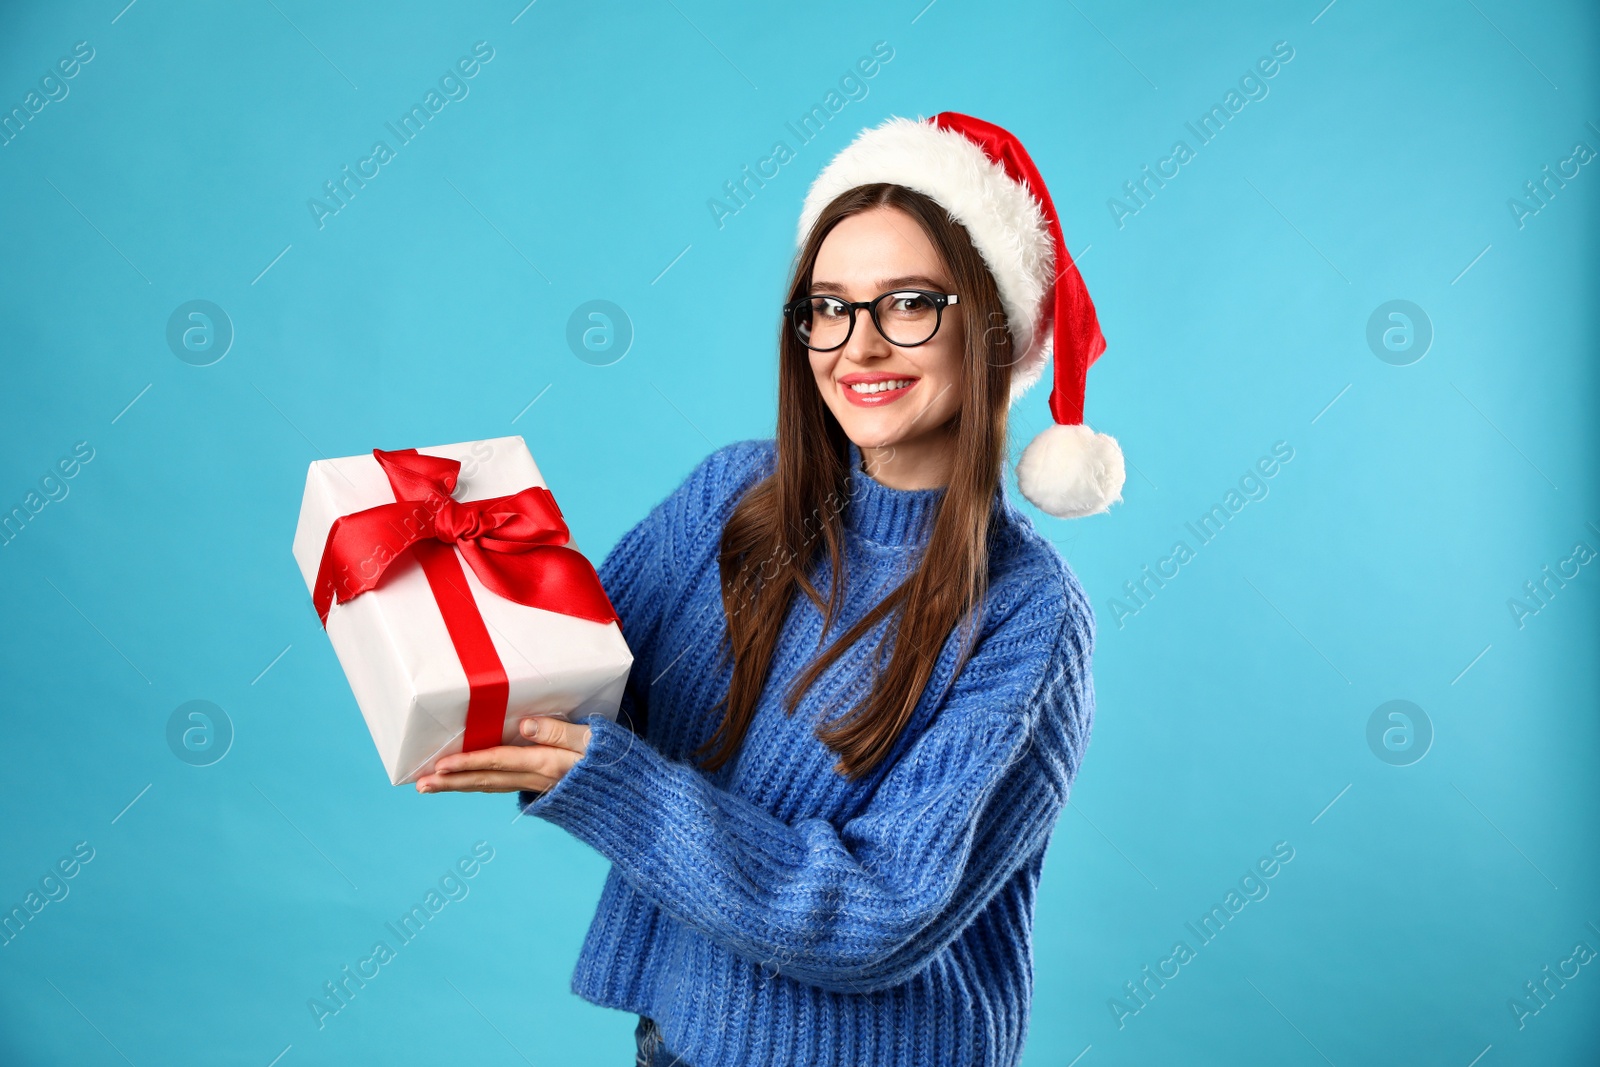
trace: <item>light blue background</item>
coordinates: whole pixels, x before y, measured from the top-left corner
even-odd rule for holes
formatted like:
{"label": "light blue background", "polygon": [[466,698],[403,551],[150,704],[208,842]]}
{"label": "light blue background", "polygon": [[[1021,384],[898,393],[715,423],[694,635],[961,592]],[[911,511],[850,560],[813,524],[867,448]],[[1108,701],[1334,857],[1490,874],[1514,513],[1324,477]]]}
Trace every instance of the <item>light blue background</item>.
{"label": "light blue background", "polygon": [[[1506,602],[1584,541],[1599,550],[1594,404],[1596,163],[1518,228],[1506,201],[1582,141],[1598,149],[1594,10],[1577,3],[1060,4],[588,4],[108,3],[5,5],[0,18],[0,111],[15,107],[77,40],[96,55],[0,155],[0,347],[4,361],[0,506],[9,511],[80,440],[96,455],[0,554],[6,770],[0,777],[0,904],[15,905],[80,840],[96,855],[0,955],[0,1062],[23,1064],[631,1063],[633,1018],[578,1001],[567,982],[607,866],[600,856],[497,796],[421,797],[389,785],[288,551],[309,460],[521,432],[595,559],[714,446],[773,430],[776,319],[806,184],[855,131],[888,115],[963,110],[1013,129],[1046,175],[1110,341],[1089,379],[1088,421],[1120,439],[1131,465],[1123,504],[1077,523],[1037,519],[1083,580],[1099,614],[1094,740],[1049,854],[1038,905],[1029,1064],[1589,1064],[1600,1046],[1600,962],[1591,962],[1519,1030],[1507,1001],[1583,942],[1598,950],[1596,562],[1518,628]],[[306,1004],[480,839],[496,858],[357,998],[319,1031]],[[321,230],[306,204],[481,39],[495,58]],[[720,230],[706,202],[752,164],[878,40],[894,59]],[[1107,204],[1281,40],[1295,58],[1121,229]],[[1108,1005],[1280,840],[1295,859],[1121,1029]],[[1116,626],[1113,599],[1281,440],[1295,458],[1137,614]],[[622,306],[637,332],[626,358],[603,368],[577,359],[564,340],[569,314],[591,298]],[[193,298],[223,306],[237,334],[225,359],[196,368],[166,347],[168,316]],[[221,705],[236,733],[224,759],[197,769],[168,750],[167,717],[192,698]],[[1394,367],[1367,348],[1367,317],[1392,298],[1422,306],[1436,334],[1424,359]],[[1436,732],[1425,758],[1397,768],[1368,748],[1367,719],[1391,698],[1418,703]],[[1043,387],[1015,409],[1015,448],[1046,422]]]}

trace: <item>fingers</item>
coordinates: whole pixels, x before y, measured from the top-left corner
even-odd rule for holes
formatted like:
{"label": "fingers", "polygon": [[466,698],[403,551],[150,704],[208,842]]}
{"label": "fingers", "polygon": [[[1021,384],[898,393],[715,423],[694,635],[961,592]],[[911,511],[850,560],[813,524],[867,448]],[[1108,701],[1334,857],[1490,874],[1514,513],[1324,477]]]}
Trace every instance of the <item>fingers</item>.
{"label": "fingers", "polygon": [[546,791],[555,784],[555,780],[542,774],[523,772],[489,771],[467,771],[455,773],[427,775],[419,779],[416,784],[418,793],[431,793],[449,791],[471,791],[501,793],[522,790]]}
{"label": "fingers", "polygon": [[547,715],[525,717],[520,724],[520,735],[541,744],[563,749],[581,755],[586,751],[591,731],[588,726],[569,722]]}
{"label": "fingers", "polygon": [[473,751],[456,753],[441,757],[435,764],[433,774],[451,774],[464,771],[500,771],[518,773],[544,773],[555,769],[554,753],[527,746],[496,746]]}
{"label": "fingers", "polygon": [[548,716],[533,716],[522,720],[520,734],[534,743],[529,745],[505,745],[447,755],[437,761],[433,771],[417,780],[416,789],[421,793],[448,791],[506,792],[523,789],[546,790],[552,787],[586,751],[591,732],[589,727]]}

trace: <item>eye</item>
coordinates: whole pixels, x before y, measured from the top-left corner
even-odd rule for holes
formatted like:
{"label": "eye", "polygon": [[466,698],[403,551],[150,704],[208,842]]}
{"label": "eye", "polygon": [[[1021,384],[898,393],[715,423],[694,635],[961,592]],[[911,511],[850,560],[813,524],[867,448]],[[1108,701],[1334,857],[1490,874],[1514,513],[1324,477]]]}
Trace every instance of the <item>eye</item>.
{"label": "eye", "polygon": [[934,309],[933,301],[926,295],[921,293],[909,291],[889,294],[888,309],[891,313],[902,315],[917,315],[930,312]]}
{"label": "eye", "polygon": [[821,296],[812,296],[810,303],[810,308],[813,316],[819,318],[842,318],[846,313],[843,302],[833,297]]}

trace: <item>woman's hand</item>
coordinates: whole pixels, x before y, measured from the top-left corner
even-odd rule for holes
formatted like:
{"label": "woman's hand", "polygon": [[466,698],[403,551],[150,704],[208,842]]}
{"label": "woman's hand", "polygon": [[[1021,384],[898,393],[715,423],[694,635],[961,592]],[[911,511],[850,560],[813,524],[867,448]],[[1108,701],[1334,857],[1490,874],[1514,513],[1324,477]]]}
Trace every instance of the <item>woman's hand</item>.
{"label": "woman's hand", "polygon": [[532,716],[521,720],[520,733],[535,743],[529,746],[507,745],[448,755],[437,762],[434,772],[417,779],[416,788],[419,793],[454,791],[508,792],[522,790],[546,791],[553,787],[585,753],[590,739],[590,727],[547,716]]}

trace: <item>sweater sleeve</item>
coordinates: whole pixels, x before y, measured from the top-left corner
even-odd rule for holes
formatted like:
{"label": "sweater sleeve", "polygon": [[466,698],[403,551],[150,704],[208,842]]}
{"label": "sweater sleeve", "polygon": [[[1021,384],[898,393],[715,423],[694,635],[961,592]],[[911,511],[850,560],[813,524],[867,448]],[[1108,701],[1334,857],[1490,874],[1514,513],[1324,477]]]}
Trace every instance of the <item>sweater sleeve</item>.
{"label": "sweater sleeve", "polygon": [[[836,991],[861,992],[899,985],[916,974],[980,912],[1003,883],[1048,841],[1087,736],[1089,641],[1068,639],[1088,625],[1079,614],[1036,611],[987,635],[958,676],[931,726],[896,760],[862,811],[837,827],[821,817],[785,822],[745,798],[715,786],[695,766],[665,758],[643,739],[597,715],[585,719],[593,731],[587,752],[551,790],[524,806],[524,811],[560,825],[607,857],[631,885],[679,920],[745,958],[802,982]],[[1058,740],[1074,751],[1046,753]]]}

